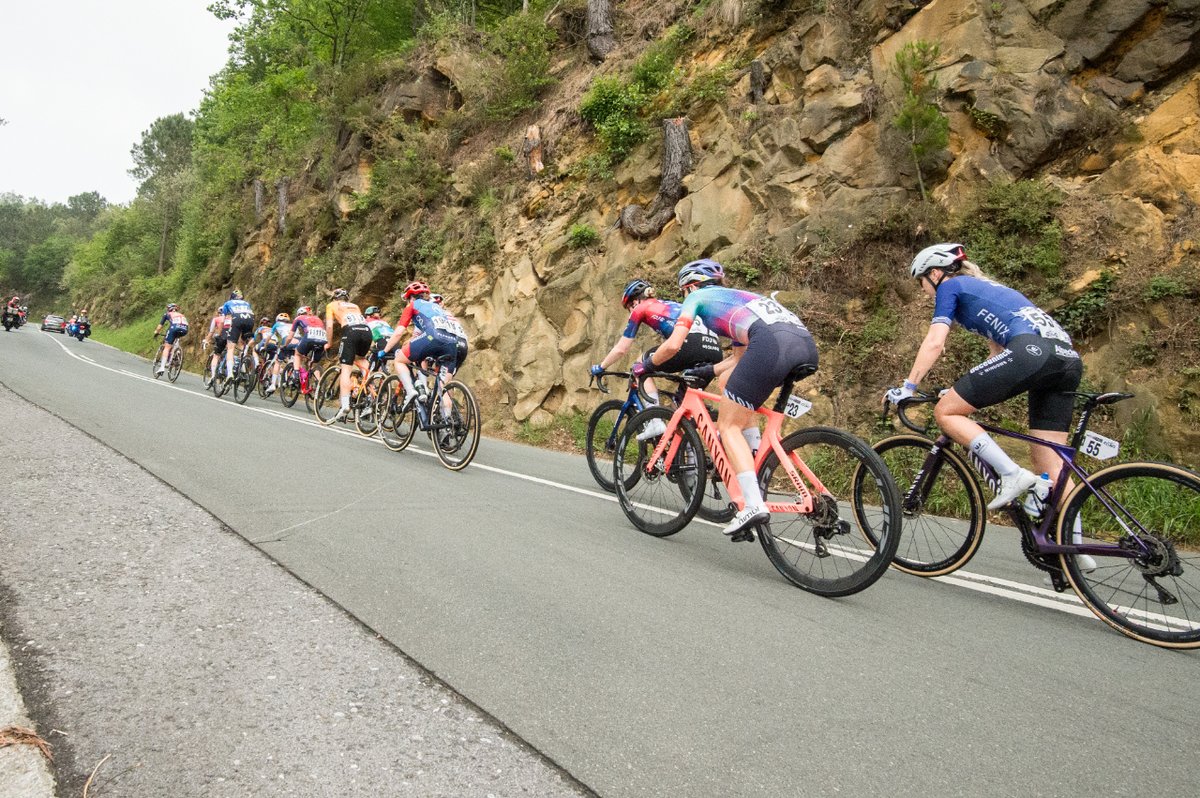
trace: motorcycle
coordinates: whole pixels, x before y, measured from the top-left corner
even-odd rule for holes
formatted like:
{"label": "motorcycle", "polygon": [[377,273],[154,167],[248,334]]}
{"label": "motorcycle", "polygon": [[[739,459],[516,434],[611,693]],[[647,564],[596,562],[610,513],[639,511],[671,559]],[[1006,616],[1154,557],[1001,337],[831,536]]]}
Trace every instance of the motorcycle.
{"label": "motorcycle", "polygon": [[22,324],[19,312],[15,309],[6,306],[0,319],[6,331],[9,331],[15,327],[19,327]]}
{"label": "motorcycle", "polygon": [[81,320],[77,320],[73,326],[75,331],[68,330],[68,334],[76,338],[80,341],[84,341],[86,337],[90,337],[90,322],[85,319]]}

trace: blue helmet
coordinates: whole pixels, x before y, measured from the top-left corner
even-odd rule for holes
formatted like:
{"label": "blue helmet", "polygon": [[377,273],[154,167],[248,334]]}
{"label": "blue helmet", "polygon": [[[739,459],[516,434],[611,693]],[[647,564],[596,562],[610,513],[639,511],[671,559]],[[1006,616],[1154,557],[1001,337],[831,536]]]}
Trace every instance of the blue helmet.
{"label": "blue helmet", "polygon": [[686,263],[678,272],[678,285],[681,290],[689,285],[705,284],[723,281],[724,277],[724,271],[721,264],[711,259],[702,259]]}
{"label": "blue helmet", "polygon": [[628,284],[624,289],[621,302],[624,308],[628,308],[635,301],[643,297],[646,290],[652,288],[651,284],[644,280],[640,279],[635,279]]}

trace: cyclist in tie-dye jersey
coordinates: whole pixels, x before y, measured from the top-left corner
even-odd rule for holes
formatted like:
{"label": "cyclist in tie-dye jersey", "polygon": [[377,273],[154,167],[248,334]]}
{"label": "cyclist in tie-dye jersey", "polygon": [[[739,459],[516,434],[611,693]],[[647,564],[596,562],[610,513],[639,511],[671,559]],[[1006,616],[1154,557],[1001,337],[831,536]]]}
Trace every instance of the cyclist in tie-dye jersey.
{"label": "cyclist in tie-dye jersey", "polygon": [[692,325],[699,321],[719,335],[733,341],[733,356],[719,367],[724,396],[720,404],[717,423],[723,447],[734,470],[746,502],[723,532],[733,537],[769,517],[753,468],[753,452],[761,438],[754,412],[795,368],[804,365],[818,366],[818,354],[814,340],[800,319],[773,299],[750,292],[723,287],[724,268],[715,261],[704,259],[688,263],[680,270],[677,281],[685,297],[673,334],[645,361],[646,369],[656,369],[679,351]]}
{"label": "cyclist in tie-dye jersey", "polygon": [[[640,326],[645,325],[666,339],[674,332],[676,320],[682,307],[680,303],[658,299],[653,286],[644,280],[635,279],[625,287],[622,297],[622,306],[631,310],[629,320],[621,337],[601,361],[590,368],[592,376],[598,375],[625,356],[631,348]],[[658,367],[659,371],[675,372],[702,365],[714,365],[722,360],[723,356],[718,337],[701,324],[693,324],[678,353]],[[659,435],[666,429],[660,419],[654,419],[642,434],[648,437]],[[643,381],[643,391],[657,405],[658,393],[652,379]],[[653,347],[644,354],[649,355],[655,352]]]}

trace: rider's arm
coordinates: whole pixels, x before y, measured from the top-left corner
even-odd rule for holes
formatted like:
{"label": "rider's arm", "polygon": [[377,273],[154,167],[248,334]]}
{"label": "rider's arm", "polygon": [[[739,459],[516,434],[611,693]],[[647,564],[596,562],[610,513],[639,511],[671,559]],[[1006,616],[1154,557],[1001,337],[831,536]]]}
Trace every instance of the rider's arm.
{"label": "rider's arm", "polygon": [[920,348],[906,382],[916,385],[920,383],[936,363],[944,349],[950,326],[940,322],[932,323]]}
{"label": "rider's arm", "polygon": [[624,357],[630,350],[634,339],[622,336],[607,354],[601,359],[600,363],[601,367],[606,369],[612,364]]}
{"label": "rider's arm", "polygon": [[692,319],[680,316],[672,333],[655,351],[649,362],[655,366],[661,365],[679,352],[690,330]]}

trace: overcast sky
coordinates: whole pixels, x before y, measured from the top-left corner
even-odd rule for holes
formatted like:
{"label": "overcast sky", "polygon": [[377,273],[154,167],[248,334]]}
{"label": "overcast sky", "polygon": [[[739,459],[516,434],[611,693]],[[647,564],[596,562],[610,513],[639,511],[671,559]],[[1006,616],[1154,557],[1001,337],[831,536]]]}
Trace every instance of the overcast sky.
{"label": "overcast sky", "polygon": [[211,77],[225,65],[231,23],[219,21],[205,9],[211,0],[0,0],[0,117],[8,121],[0,129],[0,193],[10,192],[50,202],[64,202],[69,196],[95,190],[112,203],[126,203],[135,196],[136,184],[126,171],[133,166],[129,151],[156,118],[197,108]]}

